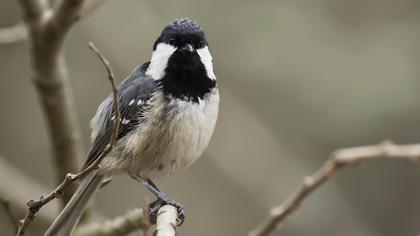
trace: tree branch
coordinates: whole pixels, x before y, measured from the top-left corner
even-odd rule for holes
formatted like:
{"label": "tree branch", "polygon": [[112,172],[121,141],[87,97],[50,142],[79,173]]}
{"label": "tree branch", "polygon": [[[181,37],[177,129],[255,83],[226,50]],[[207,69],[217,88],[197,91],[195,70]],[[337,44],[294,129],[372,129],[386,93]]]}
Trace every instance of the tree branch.
{"label": "tree branch", "polygon": [[149,227],[149,225],[143,214],[143,209],[137,208],[130,211],[125,214],[114,219],[98,223],[94,223],[78,227],[75,233],[75,236],[120,236],[127,235],[131,233],[140,229],[145,229]]}
{"label": "tree branch", "polygon": [[49,9],[49,5],[47,0],[19,0],[23,13],[23,17],[25,21],[29,24],[32,24],[40,19],[41,16]]}
{"label": "tree branch", "polygon": [[[4,158],[0,156],[0,197],[8,200],[14,208],[20,214],[26,212],[26,207],[22,205],[22,202],[26,201],[28,196],[35,194],[40,194],[48,191],[48,188],[42,184],[34,180],[34,178],[26,175],[20,170],[9,162]],[[51,204],[51,206],[44,211],[38,215],[39,220],[45,225],[49,224],[54,220],[54,216],[59,209],[58,204]],[[10,190],[11,180],[13,180],[13,191]]]}
{"label": "tree branch", "polygon": [[80,17],[83,5],[86,0],[66,0],[61,2],[56,11],[54,12],[49,24],[53,29],[54,35],[60,38],[64,38],[66,34],[69,29]]}
{"label": "tree branch", "polygon": [[0,29],[0,44],[9,44],[19,42],[25,40],[28,36],[26,27],[24,23],[20,22],[18,24]]}
{"label": "tree branch", "polygon": [[[26,229],[35,217],[35,215],[41,208],[52,200],[61,196],[64,189],[65,189],[75,182],[89,174],[92,170],[96,169],[103,158],[111,152],[116,142],[120,122],[115,122],[112,133],[112,137],[109,143],[101,154],[94,162],[84,169],[78,173],[74,174],[68,173],[64,179],[52,192],[45,196],[42,196],[39,201],[31,200],[27,201],[28,210],[23,220],[20,221],[20,225],[17,234],[19,236],[24,234]],[[113,103],[115,114],[115,120],[119,121],[120,119],[119,102],[118,97],[117,90],[114,79],[114,74],[107,60],[93,44],[94,43],[90,42],[89,46],[95,53],[99,58],[104,65],[108,73],[108,78],[110,82],[112,87],[113,99]]]}
{"label": "tree branch", "polygon": [[10,221],[12,226],[14,227],[15,231],[17,231],[18,227],[16,223],[15,219],[11,210],[11,204],[9,200],[5,199],[4,199],[0,197],[0,203],[2,206],[7,216]]}
{"label": "tree branch", "polygon": [[378,145],[355,147],[338,150],[332,153],[329,160],[313,175],[304,178],[303,184],[297,192],[289,197],[289,199],[282,204],[271,209],[268,217],[254,230],[249,233],[249,236],[265,236],[272,232],[276,227],[279,224],[299,208],[302,203],[311,193],[317,189],[340,169],[350,166],[354,166],[366,161],[381,160],[401,160],[419,162],[420,160],[420,144],[402,145],[396,145],[389,141],[385,141]]}
{"label": "tree branch", "polygon": [[[64,29],[57,30],[51,23],[51,19],[52,11],[47,0],[19,0],[22,10],[24,20],[27,25],[30,38],[31,50],[31,58],[33,73],[32,78],[41,103],[53,149],[53,161],[55,166],[56,176],[56,183],[59,184],[66,174],[73,172],[79,169],[79,160],[81,160],[84,152],[81,140],[80,127],[74,106],[74,100],[72,91],[68,81],[66,64],[65,64],[62,45],[66,34],[70,27],[70,24]],[[63,195],[63,203],[67,202],[76,188],[73,187]],[[62,4],[73,2],[65,0]]]}
{"label": "tree branch", "polygon": [[174,206],[170,205],[164,205],[159,209],[158,214],[156,225],[156,229],[154,235],[157,236],[174,236],[176,235],[176,231],[178,212],[176,208]]}

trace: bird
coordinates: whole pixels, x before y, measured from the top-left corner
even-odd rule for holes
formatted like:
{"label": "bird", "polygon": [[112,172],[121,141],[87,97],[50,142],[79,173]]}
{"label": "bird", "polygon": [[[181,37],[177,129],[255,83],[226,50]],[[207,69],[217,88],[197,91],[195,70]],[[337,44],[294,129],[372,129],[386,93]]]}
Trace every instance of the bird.
{"label": "bird", "polygon": [[90,122],[92,145],[82,170],[86,168],[98,158],[110,142],[115,122],[120,122],[117,134],[117,140],[111,152],[103,159],[95,170],[85,177],[68,203],[47,230],[43,236],[50,236],[55,235],[66,236],[71,234],[78,222],[88,201],[106,180],[117,174],[126,174],[146,187],[158,199],[149,205],[149,213],[151,221],[155,222],[158,209],[163,205],[169,204],[177,207],[179,224],[183,222],[185,216],[183,206],[170,198],[153,183],[152,179],[182,170],[192,165],[203,153],[209,143],[216,125],[219,109],[219,93],[218,84],[213,69],[213,60],[209,50],[208,42],[202,27],[198,22],[189,18],[178,18],[166,25],[154,43],[151,57],[149,61],[136,67],[132,72],[117,88],[117,95],[119,103],[120,119],[116,121],[116,116],[113,107],[113,98],[112,93],[101,102],[95,114]]}

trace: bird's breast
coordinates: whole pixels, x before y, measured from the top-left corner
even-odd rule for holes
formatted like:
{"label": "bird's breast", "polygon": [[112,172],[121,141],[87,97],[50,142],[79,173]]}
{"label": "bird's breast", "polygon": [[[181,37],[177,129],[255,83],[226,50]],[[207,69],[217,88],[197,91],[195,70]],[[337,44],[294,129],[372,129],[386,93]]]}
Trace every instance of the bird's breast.
{"label": "bird's breast", "polygon": [[197,102],[183,100],[181,99],[168,99],[163,96],[158,95],[154,102],[153,107],[150,111],[149,117],[155,117],[147,122],[150,122],[142,126],[129,142],[133,147],[127,147],[130,151],[132,157],[131,172],[145,176],[150,176],[159,175],[172,172],[183,169],[189,166],[200,157],[203,152],[208,145],[215,126],[218,114],[219,95],[216,87],[212,91]]}

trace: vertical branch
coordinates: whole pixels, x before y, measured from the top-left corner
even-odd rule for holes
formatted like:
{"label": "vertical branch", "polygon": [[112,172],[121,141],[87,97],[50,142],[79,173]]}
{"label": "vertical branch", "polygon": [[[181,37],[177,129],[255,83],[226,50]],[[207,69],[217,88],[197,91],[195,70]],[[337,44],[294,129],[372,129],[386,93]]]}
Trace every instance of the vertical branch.
{"label": "vertical branch", "polygon": [[[116,142],[119,128],[119,123],[121,122],[115,122],[112,132],[112,137],[110,141],[104,150],[98,158],[91,164],[78,173],[77,174],[67,173],[64,179],[60,183],[53,191],[48,194],[43,196],[37,201],[31,199],[27,203],[28,210],[25,216],[21,221],[16,235],[19,236],[23,236],[26,230],[30,223],[34,220],[36,213],[44,206],[53,200],[53,199],[61,197],[63,191],[69,187],[74,183],[87,175],[92,171],[97,168],[100,163],[112,150]],[[115,117],[117,121],[121,120],[120,119],[120,113],[118,95],[118,91],[116,85],[115,86],[114,74],[107,59],[103,56],[101,52],[96,48],[92,42],[90,42],[89,46],[95,53],[99,58],[104,65],[106,69],[108,74],[108,78],[111,84],[113,96],[113,103],[115,111]]]}
{"label": "vertical branch", "polygon": [[[67,69],[63,53],[63,44],[66,36],[71,26],[78,18],[78,14],[84,1],[82,0],[68,0],[62,1],[56,12],[51,9],[47,0],[19,0],[22,10],[24,19],[29,28],[31,49],[32,73],[32,77],[46,120],[49,135],[52,143],[53,161],[56,171],[56,184],[60,183],[67,173],[73,172],[79,169],[79,162],[82,158],[83,150],[80,128],[75,107],[73,94],[68,80]],[[72,187],[71,191],[66,191],[63,195],[63,203],[66,203],[70,198],[76,187]]]}
{"label": "vertical branch", "polygon": [[51,23],[56,25],[58,31],[63,32],[62,34],[65,34],[67,32],[74,22],[78,20],[84,3],[84,0],[65,0],[59,5],[52,18]]}
{"label": "vertical branch", "polygon": [[47,1],[48,0],[19,0],[19,3],[21,6],[24,21],[28,24],[31,24],[36,23],[43,13],[44,13],[49,9],[49,5]]}

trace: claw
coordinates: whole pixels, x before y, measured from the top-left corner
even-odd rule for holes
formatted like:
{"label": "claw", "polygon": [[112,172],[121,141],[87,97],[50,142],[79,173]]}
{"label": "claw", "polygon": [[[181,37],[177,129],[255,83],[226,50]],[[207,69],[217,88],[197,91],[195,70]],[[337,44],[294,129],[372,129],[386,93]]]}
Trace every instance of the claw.
{"label": "claw", "polygon": [[185,212],[183,206],[180,205],[180,207],[177,207],[178,213],[177,222],[177,226],[181,226],[183,223],[185,219]]}
{"label": "claw", "polygon": [[163,202],[159,199],[157,199],[157,200],[149,204],[148,210],[149,220],[151,224],[156,224],[157,217],[158,211],[163,204]]}
{"label": "claw", "polygon": [[185,212],[184,207],[180,204],[170,199],[157,199],[157,200],[149,204],[149,213],[148,211],[149,216],[149,220],[152,224],[156,224],[156,222],[158,214],[159,209],[164,205],[171,205],[177,208],[178,213],[177,222],[177,226],[178,226],[182,225],[185,219]]}

